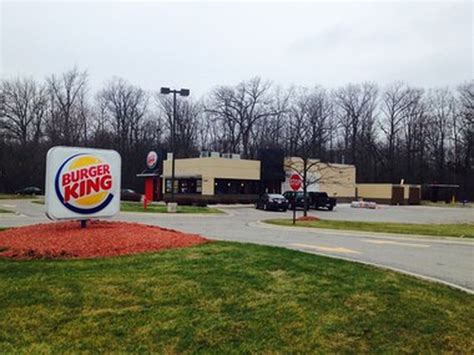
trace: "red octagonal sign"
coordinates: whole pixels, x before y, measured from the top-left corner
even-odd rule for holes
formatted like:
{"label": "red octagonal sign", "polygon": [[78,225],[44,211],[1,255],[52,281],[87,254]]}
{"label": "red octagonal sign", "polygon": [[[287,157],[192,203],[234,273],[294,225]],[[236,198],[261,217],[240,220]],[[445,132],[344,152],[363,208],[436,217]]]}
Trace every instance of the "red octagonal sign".
{"label": "red octagonal sign", "polygon": [[295,191],[299,190],[301,188],[302,182],[301,176],[295,173],[296,174],[292,174],[289,180],[289,184],[291,188]]}

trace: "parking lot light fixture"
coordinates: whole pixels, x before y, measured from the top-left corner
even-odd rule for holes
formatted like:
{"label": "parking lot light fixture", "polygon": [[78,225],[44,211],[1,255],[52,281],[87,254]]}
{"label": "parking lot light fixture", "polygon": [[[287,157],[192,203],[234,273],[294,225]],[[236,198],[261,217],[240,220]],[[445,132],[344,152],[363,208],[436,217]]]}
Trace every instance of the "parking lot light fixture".
{"label": "parking lot light fixture", "polygon": [[160,87],[160,93],[165,95],[169,94],[173,94],[173,115],[171,131],[171,139],[172,161],[172,165],[171,188],[171,202],[175,202],[175,134],[176,108],[176,97],[178,93],[181,96],[186,97],[190,95],[190,90],[182,88],[179,90],[171,89],[168,87]]}

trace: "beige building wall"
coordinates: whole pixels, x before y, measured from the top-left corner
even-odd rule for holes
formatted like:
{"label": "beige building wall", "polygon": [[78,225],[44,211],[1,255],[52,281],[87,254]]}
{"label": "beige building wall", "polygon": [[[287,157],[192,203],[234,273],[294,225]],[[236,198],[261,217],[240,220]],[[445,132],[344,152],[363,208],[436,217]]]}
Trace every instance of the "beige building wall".
{"label": "beige building wall", "polygon": [[409,185],[407,184],[401,185],[386,183],[360,183],[362,184],[357,184],[358,196],[359,197],[370,199],[370,198],[375,199],[392,199],[392,186],[402,186],[404,189],[404,199],[409,200],[409,192],[410,186],[415,187],[421,188],[421,185]]}
{"label": "beige building wall", "polygon": [[375,184],[365,183],[363,184],[357,184],[357,193],[359,198],[371,199],[392,199],[392,184],[374,183]]}
{"label": "beige building wall", "polygon": [[215,182],[214,178],[210,177],[203,177],[202,180],[202,195],[214,195],[214,186],[215,188],[214,182]]}
{"label": "beige building wall", "polygon": [[[308,191],[319,191],[328,193],[329,196],[355,198],[356,176],[356,169],[354,165],[342,164],[324,163],[317,160],[311,160],[309,164],[315,164],[309,172],[310,174],[309,180],[317,181],[317,182],[308,187]],[[301,158],[295,157],[285,158],[285,170],[287,179],[282,187],[282,191],[289,190],[288,180],[292,173],[295,172],[302,175],[303,171],[303,162]]]}
{"label": "beige building wall", "polygon": [[[216,157],[206,157],[202,158],[175,159],[175,174],[176,178],[185,177],[202,177],[202,195],[214,195],[214,183],[216,178],[221,179],[256,180],[260,180],[260,161],[255,160],[237,159],[231,159]],[[165,160],[163,166],[163,174],[165,178],[171,178],[171,160]],[[163,186],[163,193],[165,190],[165,186]]]}

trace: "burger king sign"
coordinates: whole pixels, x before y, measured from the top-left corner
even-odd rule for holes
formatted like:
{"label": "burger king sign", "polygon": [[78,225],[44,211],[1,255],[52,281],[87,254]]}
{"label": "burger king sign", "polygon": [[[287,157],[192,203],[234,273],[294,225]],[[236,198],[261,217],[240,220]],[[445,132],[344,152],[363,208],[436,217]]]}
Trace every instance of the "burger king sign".
{"label": "burger king sign", "polygon": [[88,219],[114,216],[120,209],[120,187],[121,157],[115,150],[94,149],[74,147],[64,147],[58,146],[50,149],[47,154],[45,195],[46,213],[49,218],[54,220],[69,219]]}

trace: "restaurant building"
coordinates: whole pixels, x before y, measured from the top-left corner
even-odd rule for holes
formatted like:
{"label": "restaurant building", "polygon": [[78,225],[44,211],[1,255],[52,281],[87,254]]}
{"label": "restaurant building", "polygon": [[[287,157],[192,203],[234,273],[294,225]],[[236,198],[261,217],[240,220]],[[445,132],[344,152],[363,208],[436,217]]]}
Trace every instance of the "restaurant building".
{"label": "restaurant building", "polygon": [[[281,193],[291,190],[289,183],[290,176],[296,173],[303,176],[304,171],[302,158],[296,157],[285,157],[282,150],[274,149],[260,149],[257,160],[244,159],[238,154],[211,152],[202,152],[200,157],[179,159],[175,159],[175,200],[180,204],[207,203],[253,203],[261,193]],[[360,199],[386,204],[419,204],[421,199],[421,185],[374,183],[356,183],[356,169],[354,165],[322,162],[316,159],[309,159],[307,163],[307,180],[309,184],[307,191],[325,192],[331,197],[335,197],[340,202],[349,202]],[[146,160],[146,169],[136,176],[145,179],[144,184],[145,197],[149,201],[171,201],[171,183],[172,155],[164,150],[157,150],[149,153]]]}
{"label": "restaurant building", "polygon": [[[196,158],[178,159],[175,160],[175,192],[177,201],[184,198],[191,198],[197,200],[221,202],[246,202],[254,199],[259,195],[260,185],[261,162],[258,160],[253,160],[241,159],[239,155],[233,154],[222,157],[216,154],[213,156],[204,156]],[[171,159],[163,161],[163,194],[167,200],[171,192]]]}
{"label": "restaurant building", "polygon": [[[282,193],[290,189],[288,185],[288,176],[295,172],[289,166],[289,162],[297,162],[297,158],[285,158],[282,150],[274,149],[261,149],[258,154],[259,160],[242,159],[239,154],[222,154],[215,152],[202,152],[200,157],[180,159],[175,159],[175,198],[178,203],[250,203],[255,201],[261,193]],[[308,191],[323,191],[338,198],[352,200],[355,195],[355,167],[351,165],[333,164],[327,164],[320,162],[313,167],[312,174],[320,176],[317,182],[309,186]],[[169,153],[167,159],[162,161],[162,169],[153,176],[157,180],[155,186],[159,186],[159,190],[152,199],[169,201],[171,197],[171,183],[172,157]],[[143,173],[138,176],[149,176]]]}

